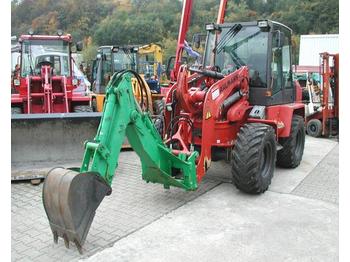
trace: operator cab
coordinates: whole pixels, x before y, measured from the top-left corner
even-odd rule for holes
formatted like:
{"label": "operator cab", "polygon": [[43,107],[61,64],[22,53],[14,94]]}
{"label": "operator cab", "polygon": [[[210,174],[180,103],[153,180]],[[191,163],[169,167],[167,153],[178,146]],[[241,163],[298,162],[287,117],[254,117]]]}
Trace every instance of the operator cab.
{"label": "operator cab", "polygon": [[137,50],[136,46],[118,47],[120,46],[103,46],[98,48],[97,56],[93,63],[92,74],[92,79],[94,92],[100,94],[105,94],[105,89],[110,79],[114,73],[126,69],[137,70],[137,55],[136,57]]}
{"label": "operator cab", "polygon": [[248,66],[249,72],[249,100],[252,105],[261,105],[265,106],[289,103],[294,101],[294,87],[292,79],[291,54],[291,38],[292,30],[288,27],[280,23],[268,20],[262,20],[258,21],[234,23],[216,24],[207,24],[206,29],[208,30],[203,68],[213,68],[225,75],[229,74],[243,66]]}
{"label": "operator cab", "polygon": [[70,75],[69,64],[69,59],[67,54],[63,53],[50,53],[46,54],[40,55],[35,58],[35,62],[34,75],[40,75],[41,71],[41,67],[44,65],[49,65],[52,69],[53,75],[62,75],[66,76]]}
{"label": "operator cab", "polygon": [[54,75],[58,75],[71,76],[71,62],[69,58],[70,48],[70,44],[68,41],[59,39],[55,40],[41,39],[24,39],[22,43],[21,66],[21,76],[25,77],[29,75],[39,76],[41,71],[41,66],[46,65],[50,65],[53,70]]}

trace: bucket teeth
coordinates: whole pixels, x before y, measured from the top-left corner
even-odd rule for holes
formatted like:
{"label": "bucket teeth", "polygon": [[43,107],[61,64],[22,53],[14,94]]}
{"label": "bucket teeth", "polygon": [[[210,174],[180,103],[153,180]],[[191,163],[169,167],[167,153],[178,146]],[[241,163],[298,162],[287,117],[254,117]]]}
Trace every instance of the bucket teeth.
{"label": "bucket teeth", "polygon": [[57,244],[58,242],[58,234],[55,230],[55,232],[53,232],[54,243]]}
{"label": "bucket teeth", "polygon": [[63,234],[65,235],[63,235],[64,243],[67,249],[68,248],[69,250],[69,241],[67,235]]}
{"label": "bucket teeth", "polygon": [[80,254],[83,254],[82,249],[82,247],[78,241],[78,240],[75,239],[74,242]]}
{"label": "bucket teeth", "polygon": [[83,254],[83,250],[82,246],[78,240],[79,239],[70,239],[67,234],[60,232],[62,233],[58,233],[56,230],[55,232],[53,232],[54,239],[54,243],[57,244],[59,236],[61,236],[64,242],[65,246],[65,247],[69,249],[70,243],[71,242],[73,242],[78,250],[80,254]]}
{"label": "bucket teeth", "polygon": [[74,171],[61,168],[57,168],[50,171],[45,180],[43,188],[43,202],[53,235],[54,242],[58,244],[58,238],[62,237],[67,248],[69,248],[69,241],[73,242],[76,246],[80,254],[82,254],[82,248],[89,230],[97,208],[105,196],[111,194],[111,187],[101,178],[99,174],[91,172],[85,173],[79,173]]}

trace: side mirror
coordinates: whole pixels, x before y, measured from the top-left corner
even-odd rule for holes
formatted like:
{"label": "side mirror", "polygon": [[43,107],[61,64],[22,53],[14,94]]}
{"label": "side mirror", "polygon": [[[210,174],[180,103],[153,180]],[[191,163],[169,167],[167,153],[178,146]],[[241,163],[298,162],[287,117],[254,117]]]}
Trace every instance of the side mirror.
{"label": "side mirror", "polygon": [[84,42],[80,41],[76,43],[76,50],[79,52],[83,50],[83,43]]}
{"label": "side mirror", "polygon": [[200,34],[197,33],[193,35],[193,44],[196,49],[200,48],[201,42],[201,38]]}

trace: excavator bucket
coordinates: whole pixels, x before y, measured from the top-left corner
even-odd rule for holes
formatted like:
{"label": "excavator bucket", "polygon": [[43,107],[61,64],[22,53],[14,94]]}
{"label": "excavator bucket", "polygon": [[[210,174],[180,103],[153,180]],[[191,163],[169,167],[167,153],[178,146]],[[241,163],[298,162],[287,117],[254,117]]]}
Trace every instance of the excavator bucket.
{"label": "excavator bucket", "polygon": [[74,243],[82,255],[82,248],[94,217],[97,208],[105,196],[111,194],[111,188],[98,174],[93,172],[79,173],[72,170],[61,168],[55,168],[48,173],[43,186],[43,202],[53,235],[55,243],[58,243],[58,238],[62,237],[67,248],[69,248],[70,241]]}

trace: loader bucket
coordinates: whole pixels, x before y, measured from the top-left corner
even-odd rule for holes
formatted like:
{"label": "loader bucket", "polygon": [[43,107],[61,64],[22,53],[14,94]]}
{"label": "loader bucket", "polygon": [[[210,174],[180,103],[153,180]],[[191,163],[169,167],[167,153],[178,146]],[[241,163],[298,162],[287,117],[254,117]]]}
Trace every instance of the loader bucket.
{"label": "loader bucket", "polygon": [[58,243],[58,238],[61,237],[64,239],[65,245],[68,249],[71,240],[75,244],[79,252],[82,254],[82,248],[89,230],[97,208],[105,196],[111,194],[111,188],[98,174],[93,172],[81,173],[67,169],[61,168],[55,168],[48,173],[43,186],[43,202],[53,235],[55,243]]}
{"label": "loader bucket", "polygon": [[84,141],[91,139],[95,136],[101,117],[101,113],[96,113],[88,112],[90,113],[38,114],[20,114],[11,116],[11,159],[12,165],[34,164],[38,163],[53,162],[80,162],[84,152]]}
{"label": "loader bucket", "polygon": [[[102,113],[92,112],[87,112],[83,113],[70,113],[38,114],[16,114],[11,116],[11,180],[25,180],[35,178],[44,178],[52,166],[63,166],[70,165],[74,163],[80,163],[84,154],[84,142],[93,139],[96,134],[100,121]],[[122,148],[129,148],[130,146],[126,138]]]}

